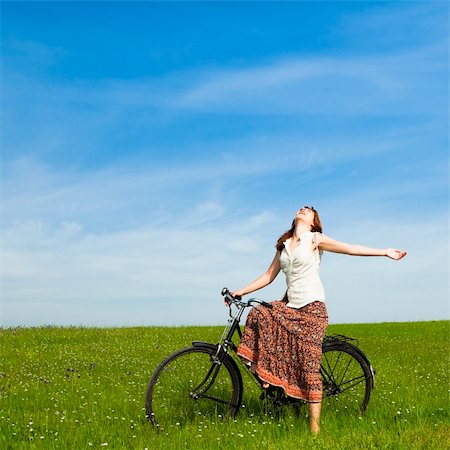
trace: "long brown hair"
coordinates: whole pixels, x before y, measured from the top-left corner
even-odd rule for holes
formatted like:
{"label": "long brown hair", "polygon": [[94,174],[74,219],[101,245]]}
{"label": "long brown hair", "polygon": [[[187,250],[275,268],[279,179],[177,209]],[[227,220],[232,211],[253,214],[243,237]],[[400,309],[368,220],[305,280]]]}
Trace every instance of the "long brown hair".
{"label": "long brown hair", "polygon": [[[276,249],[281,252],[284,247],[283,243],[294,235],[295,227],[295,220],[294,218],[291,228],[281,235],[276,244]],[[311,230],[313,232],[318,232],[322,233],[322,226],[318,212],[311,206],[306,208],[310,209],[314,212],[314,216],[313,223]]]}

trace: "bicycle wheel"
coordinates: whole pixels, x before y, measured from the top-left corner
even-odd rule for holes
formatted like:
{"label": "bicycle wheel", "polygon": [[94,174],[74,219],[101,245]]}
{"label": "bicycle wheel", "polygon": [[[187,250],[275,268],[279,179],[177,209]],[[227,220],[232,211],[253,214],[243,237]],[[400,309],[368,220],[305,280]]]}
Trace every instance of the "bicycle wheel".
{"label": "bicycle wheel", "polygon": [[373,387],[373,374],[370,366],[357,347],[345,342],[332,342],[323,344],[322,366],[320,370],[322,378],[323,390],[323,398],[322,402],[325,408],[331,408],[340,412],[347,411],[355,414],[362,413],[366,410],[370,397],[371,391]]}
{"label": "bicycle wheel", "polygon": [[215,415],[224,417],[235,415],[240,405],[242,397],[242,378],[235,362],[228,355],[224,355],[223,362],[218,364],[213,362],[217,350],[217,346],[194,346],[182,349],[169,356],[156,369],[149,382],[146,398],[146,411],[148,419],[156,426],[165,430],[191,422],[196,418],[200,419],[206,415]]}

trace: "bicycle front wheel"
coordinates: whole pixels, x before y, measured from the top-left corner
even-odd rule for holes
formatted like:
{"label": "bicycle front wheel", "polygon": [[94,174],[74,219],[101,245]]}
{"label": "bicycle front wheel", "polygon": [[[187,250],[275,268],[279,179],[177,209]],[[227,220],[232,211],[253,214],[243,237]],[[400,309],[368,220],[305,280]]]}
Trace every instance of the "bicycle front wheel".
{"label": "bicycle front wheel", "polygon": [[329,408],[341,412],[347,411],[356,414],[362,413],[366,410],[370,397],[371,391],[373,387],[373,374],[370,366],[359,350],[354,346],[345,342],[332,342],[323,344],[322,364],[320,370],[322,379],[323,391],[323,398],[322,402],[325,408]]}
{"label": "bicycle front wheel", "polygon": [[215,358],[217,347],[210,344],[210,346],[194,346],[182,349],[171,355],[158,366],[151,378],[148,387],[146,399],[146,411],[148,419],[157,427],[166,431],[204,417],[213,415],[225,417],[235,415],[240,405],[242,397],[242,379],[234,361],[226,353],[221,363]]}

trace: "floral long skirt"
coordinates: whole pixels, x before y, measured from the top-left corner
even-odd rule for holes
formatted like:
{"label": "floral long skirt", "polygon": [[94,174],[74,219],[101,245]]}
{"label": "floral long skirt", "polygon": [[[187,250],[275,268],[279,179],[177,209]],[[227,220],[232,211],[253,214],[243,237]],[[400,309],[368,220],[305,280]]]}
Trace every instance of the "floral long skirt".
{"label": "floral long skirt", "polygon": [[260,306],[252,309],[248,315],[246,325],[237,352],[239,356],[253,363],[252,366],[261,380],[274,386],[281,386],[289,396],[311,402],[320,402],[322,398],[322,386],[320,374],[320,367],[322,355],[322,343],[328,322],[327,308],[323,302],[315,301],[299,309],[288,307],[285,301],[274,301],[271,308]]}

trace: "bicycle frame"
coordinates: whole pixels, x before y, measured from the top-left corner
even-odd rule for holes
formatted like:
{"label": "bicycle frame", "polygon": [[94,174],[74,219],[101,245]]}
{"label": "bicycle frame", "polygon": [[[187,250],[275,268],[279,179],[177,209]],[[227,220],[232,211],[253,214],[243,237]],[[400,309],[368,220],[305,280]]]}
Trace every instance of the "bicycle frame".
{"label": "bicycle frame", "polygon": [[[146,400],[146,409],[149,420],[158,425],[158,407],[164,416],[167,412],[166,403],[157,403],[155,413],[154,398],[164,398],[164,390],[155,390],[155,386],[162,380],[167,380],[168,394],[172,399],[173,414],[168,415],[170,421],[179,411],[177,392],[180,400],[187,397],[194,401],[204,404],[201,399],[210,400],[225,407],[229,414],[235,415],[241,403],[243,390],[242,367],[262,392],[259,399],[268,400],[275,406],[303,403],[301,399],[288,396],[282,387],[272,386],[266,387],[252,367],[241,359],[237,353],[237,345],[233,341],[236,332],[242,338],[240,323],[245,308],[257,304],[272,308],[271,304],[254,298],[244,301],[238,297],[234,297],[225,287],[222,293],[229,308],[229,317],[227,323],[217,344],[200,341],[193,341],[192,346],[181,349],[169,356],[157,367],[150,380]],[[374,371],[367,358],[357,346],[357,340],[341,335],[326,335],[322,343],[323,354],[332,356],[324,358],[328,365],[321,364],[321,376],[324,388],[324,397],[337,396],[366,380],[362,388],[357,391],[357,406],[360,412],[364,412],[370,397],[370,392],[373,387]],[[176,362],[194,353],[203,355],[202,372],[198,371],[195,365],[191,368],[197,375],[193,376],[183,373],[183,366]],[[168,366],[180,369],[179,378],[188,377],[186,391],[181,383],[175,391],[170,383],[174,373],[165,372]],[[224,395],[217,388],[216,381],[220,387],[225,375],[232,390]],[[350,406],[356,405],[352,399]]]}

